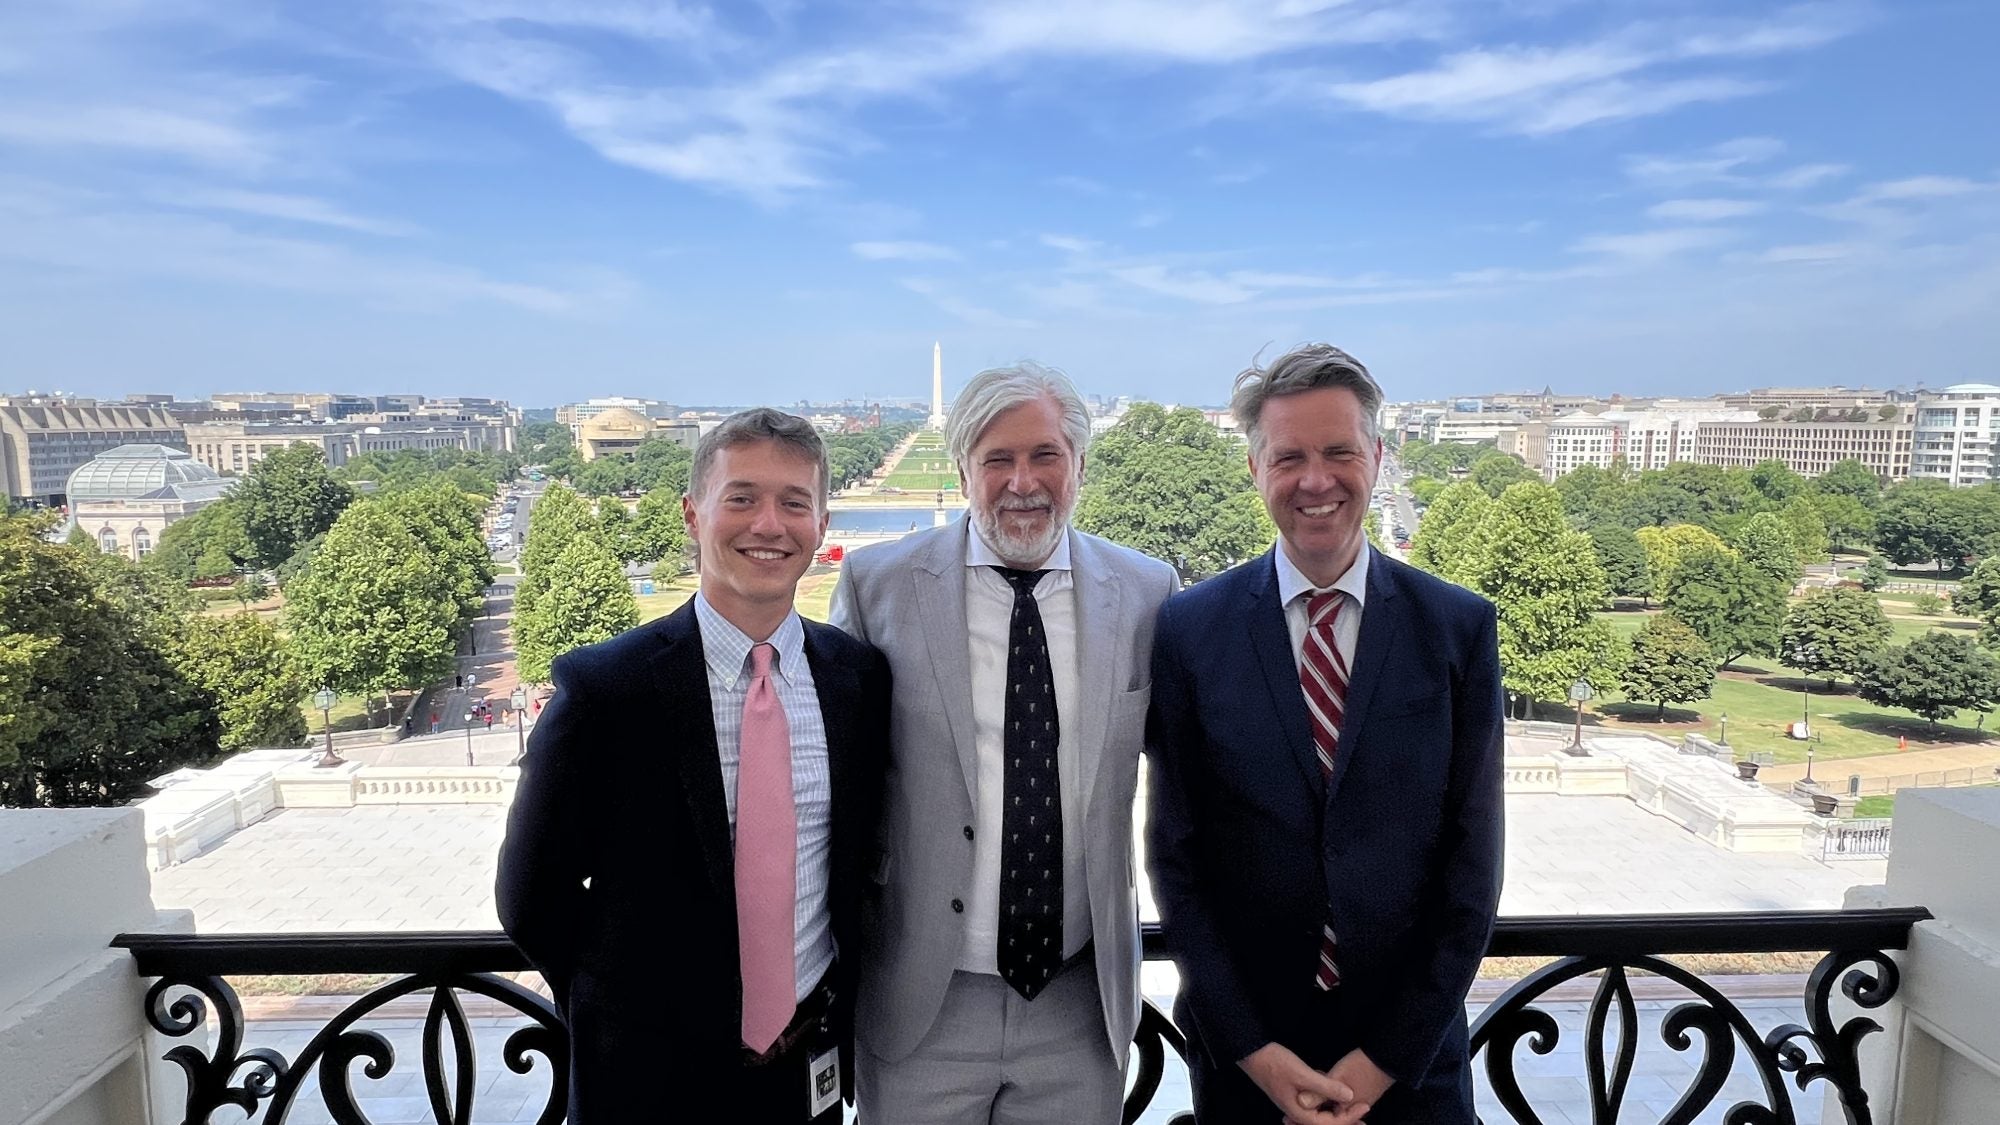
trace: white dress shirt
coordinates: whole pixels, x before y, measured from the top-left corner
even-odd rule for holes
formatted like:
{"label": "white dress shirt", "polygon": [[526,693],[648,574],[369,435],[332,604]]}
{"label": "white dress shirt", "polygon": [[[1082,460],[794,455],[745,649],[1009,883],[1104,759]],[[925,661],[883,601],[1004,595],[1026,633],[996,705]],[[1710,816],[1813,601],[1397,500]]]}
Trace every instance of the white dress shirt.
{"label": "white dress shirt", "polygon": [[[990,567],[1007,565],[966,521],[966,618],[970,656],[972,703],[978,771],[974,789],[974,865],[965,918],[965,943],[958,967],[965,971],[996,975],[1005,773],[1005,704],[1014,586]],[[1068,534],[1063,535],[1048,560],[1033,569],[1048,571],[1034,589],[1049,651],[1058,711],[1058,769],[1063,823],[1064,957],[1074,956],[1091,937],[1091,920],[1084,866],[1081,750],[1079,746],[1080,671],[1077,660],[1076,607]]]}
{"label": "white dress shirt", "polygon": [[1281,540],[1274,551],[1279,595],[1284,610],[1295,666],[1302,666],[1304,641],[1310,624],[1306,604],[1310,596],[1338,589],[1348,596],[1349,604],[1343,605],[1334,623],[1334,640],[1343,664],[1352,669],[1365,599],[1367,578],[1372,547],[1364,543],[1347,571],[1330,586],[1316,588],[1288,557]]}
{"label": "white dress shirt", "polygon": [[[826,735],[815,684],[803,647],[804,629],[797,612],[790,613],[767,640],[774,647],[773,686],[784,712],[790,740],[792,783],[797,821],[795,933],[796,998],[803,1002],[833,963],[835,948],[830,924],[829,905],[832,792]],[[727,812],[733,842],[736,822],[742,715],[750,683],[750,652],[755,643],[697,592],[694,602],[703,647]]]}

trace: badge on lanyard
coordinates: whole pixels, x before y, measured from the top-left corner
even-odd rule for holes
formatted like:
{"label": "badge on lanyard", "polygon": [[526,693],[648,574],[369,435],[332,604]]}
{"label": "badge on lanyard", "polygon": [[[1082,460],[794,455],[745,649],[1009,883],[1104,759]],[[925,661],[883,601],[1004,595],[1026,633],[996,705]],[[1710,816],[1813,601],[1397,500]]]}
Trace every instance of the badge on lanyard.
{"label": "badge on lanyard", "polygon": [[809,1059],[809,1116],[816,1117],[838,1104],[841,1096],[841,1084],[838,1065],[838,1049],[834,1048]]}

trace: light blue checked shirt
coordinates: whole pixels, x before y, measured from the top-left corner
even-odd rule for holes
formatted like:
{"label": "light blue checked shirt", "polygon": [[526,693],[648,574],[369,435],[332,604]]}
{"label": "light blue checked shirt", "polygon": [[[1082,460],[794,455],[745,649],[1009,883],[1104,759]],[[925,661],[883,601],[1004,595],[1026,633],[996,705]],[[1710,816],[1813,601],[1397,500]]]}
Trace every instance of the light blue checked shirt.
{"label": "light blue checked shirt", "polygon": [[[785,714],[791,743],[792,780],[798,827],[795,944],[797,999],[805,1000],[832,964],[835,950],[829,915],[831,784],[826,734],[813,677],[804,650],[804,629],[799,615],[791,612],[769,639],[775,650],[773,685]],[[750,652],[755,643],[698,593],[694,600],[704,653],[727,811],[733,838],[736,821],[742,714],[750,683]]]}

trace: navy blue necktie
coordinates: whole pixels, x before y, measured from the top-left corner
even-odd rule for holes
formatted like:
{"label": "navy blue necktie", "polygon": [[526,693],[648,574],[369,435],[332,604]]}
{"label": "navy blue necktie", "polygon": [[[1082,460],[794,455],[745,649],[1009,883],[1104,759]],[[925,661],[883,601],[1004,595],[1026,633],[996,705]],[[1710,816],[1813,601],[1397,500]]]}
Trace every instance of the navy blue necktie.
{"label": "navy blue necktie", "polygon": [[1051,980],[1063,961],[1063,825],[1058,765],[1059,723],[1047,640],[1034,590],[1044,572],[994,567],[1013,587],[1015,595],[1010,627],[1003,743],[1005,758],[997,959],[1000,976],[1024,998],[1032,1000]]}

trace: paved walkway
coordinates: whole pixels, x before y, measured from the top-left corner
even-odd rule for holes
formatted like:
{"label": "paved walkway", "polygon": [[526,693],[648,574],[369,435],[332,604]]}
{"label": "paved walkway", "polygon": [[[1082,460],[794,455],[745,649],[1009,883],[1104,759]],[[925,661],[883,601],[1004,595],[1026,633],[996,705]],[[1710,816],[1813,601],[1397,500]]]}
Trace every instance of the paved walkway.
{"label": "paved walkway", "polygon": [[[1822,760],[1814,763],[1814,780],[1843,788],[1849,776],[1858,775],[1865,780],[1912,777],[1918,774],[1970,769],[1982,772],[2000,770],[2000,742],[1956,745],[1865,757]],[[1805,775],[1805,763],[1787,763],[1761,767],[1759,781],[1786,788]]]}

